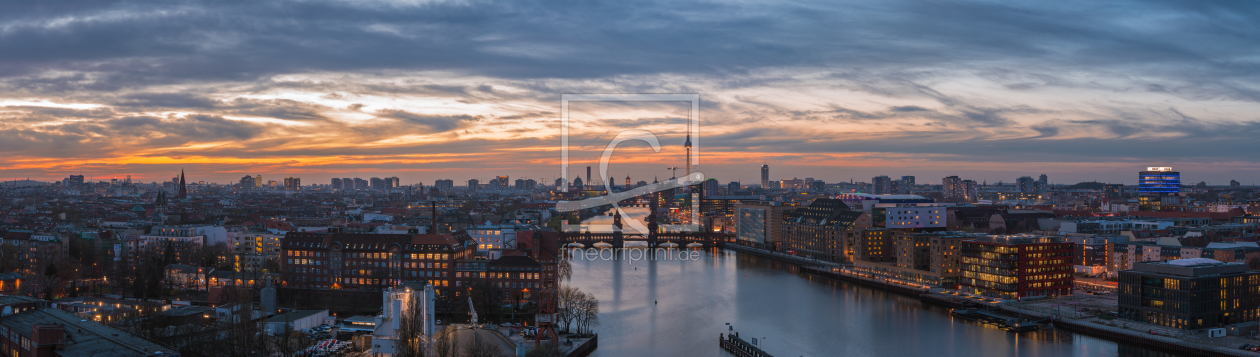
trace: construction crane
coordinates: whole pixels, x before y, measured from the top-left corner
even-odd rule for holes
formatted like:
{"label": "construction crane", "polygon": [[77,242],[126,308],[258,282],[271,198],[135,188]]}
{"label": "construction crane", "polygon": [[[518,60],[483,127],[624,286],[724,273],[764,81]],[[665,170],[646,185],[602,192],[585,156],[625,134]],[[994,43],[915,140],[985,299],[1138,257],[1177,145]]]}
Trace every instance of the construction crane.
{"label": "construction crane", "polygon": [[678,178],[676,176],[676,171],[679,169],[685,169],[682,167],[668,167],[665,169],[673,171],[672,172],[672,178],[674,179]]}

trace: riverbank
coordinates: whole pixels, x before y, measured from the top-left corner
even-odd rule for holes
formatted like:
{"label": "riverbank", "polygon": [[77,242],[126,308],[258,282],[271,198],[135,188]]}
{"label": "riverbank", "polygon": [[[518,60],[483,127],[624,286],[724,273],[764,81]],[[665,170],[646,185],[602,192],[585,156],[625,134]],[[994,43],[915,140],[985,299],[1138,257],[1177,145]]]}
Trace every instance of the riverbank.
{"label": "riverbank", "polygon": [[[1007,313],[1031,320],[1052,320],[1055,328],[1112,341],[1143,345],[1179,354],[1218,357],[1260,356],[1260,353],[1238,350],[1237,346],[1244,344],[1259,344],[1254,339],[1232,336],[1208,339],[1200,334],[1194,335],[1160,326],[1117,320],[1104,320],[1091,314],[1038,311],[1027,303],[1019,303],[989,299],[961,294],[946,293],[944,289],[927,287],[923,285],[863,275],[849,270],[839,264],[824,262],[746,247],[727,245],[728,250],[797,265],[802,272],[917,298],[921,301],[949,307],[986,307],[999,309]],[[1057,305],[1071,303],[1079,305],[1083,302],[1074,298],[1042,299],[1039,304]],[[1107,311],[1115,310],[1114,297],[1109,304],[1095,302],[1094,309],[1102,307]],[[1080,300],[1088,299],[1093,296],[1083,296]]]}

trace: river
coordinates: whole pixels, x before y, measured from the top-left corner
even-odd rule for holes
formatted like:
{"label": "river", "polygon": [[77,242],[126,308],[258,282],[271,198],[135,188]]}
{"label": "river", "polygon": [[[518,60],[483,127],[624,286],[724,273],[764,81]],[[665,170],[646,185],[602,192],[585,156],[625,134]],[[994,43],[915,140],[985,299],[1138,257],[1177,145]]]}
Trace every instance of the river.
{"label": "river", "polygon": [[599,347],[592,356],[602,357],[631,356],[731,356],[718,347],[717,339],[729,323],[746,339],[755,337],[764,342],[763,349],[775,356],[1094,356],[1129,356],[1172,357],[1167,354],[1065,331],[1051,330],[1015,334],[984,325],[951,317],[946,308],[901,295],[800,273],[795,266],[763,258],[714,249],[699,252],[697,260],[574,260],[571,284],[600,299]]}

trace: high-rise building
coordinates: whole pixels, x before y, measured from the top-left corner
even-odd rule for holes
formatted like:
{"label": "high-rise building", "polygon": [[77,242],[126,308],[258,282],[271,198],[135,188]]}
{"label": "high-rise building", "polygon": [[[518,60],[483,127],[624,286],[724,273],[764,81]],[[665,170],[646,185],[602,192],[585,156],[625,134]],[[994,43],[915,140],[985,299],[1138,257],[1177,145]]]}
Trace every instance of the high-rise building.
{"label": "high-rise building", "polygon": [[284,179],[284,186],[286,190],[293,191],[298,191],[300,188],[300,178],[294,177],[289,177]]}
{"label": "high-rise building", "polygon": [[353,179],[353,188],[356,189],[362,190],[363,189],[368,189],[369,185],[368,181],[367,181],[357,177]]}
{"label": "high-rise building", "polygon": [[962,187],[963,199],[967,202],[973,202],[973,203],[978,201],[978,190],[977,183],[973,180],[962,180]]}
{"label": "high-rise building", "polygon": [[342,179],[338,178],[332,178],[331,181],[331,185],[332,189],[340,190],[343,189]]}
{"label": "high-rise building", "polygon": [[389,178],[385,178],[386,188],[389,189],[397,188],[401,187],[400,182],[400,178],[396,177],[387,177]]}
{"label": "high-rise building", "polygon": [[871,183],[872,185],[871,194],[892,194],[892,181],[890,177],[885,175],[881,175],[873,178]]}
{"label": "high-rise building", "polygon": [[914,187],[916,184],[916,176],[901,176],[899,190],[895,190],[894,194],[895,193],[900,194],[912,194]]}
{"label": "high-rise building", "polygon": [[258,187],[262,187],[265,182],[263,181],[263,177],[260,175],[256,175],[255,180],[255,182]]}
{"label": "high-rise building", "polygon": [[239,182],[239,186],[241,190],[246,191],[253,189],[257,187],[254,176],[247,176],[242,177]]}
{"label": "high-rise building", "polygon": [[1048,188],[1048,176],[1045,174],[1041,174],[1038,179],[1038,181],[1042,186],[1044,188]]}
{"label": "high-rise building", "polygon": [[377,177],[373,177],[369,179],[371,189],[376,190],[380,190],[385,189],[385,185],[384,180],[381,179]]}
{"label": "high-rise building", "polygon": [[1124,185],[1120,184],[1107,184],[1103,186],[1104,195],[1105,194],[1107,199],[1118,199],[1123,198],[1124,194]]}
{"label": "high-rise building", "polygon": [[707,178],[702,184],[702,195],[705,197],[719,196],[720,195],[718,191],[719,185],[717,178]]}
{"label": "high-rise building", "polygon": [[496,181],[495,183],[497,188],[504,189],[508,188],[509,186],[509,176],[503,175],[496,177]]}
{"label": "high-rise building", "polygon": [[84,184],[84,175],[70,175],[65,181],[65,185],[69,187],[78,187]]}
{"label": "high-rise building", "polygon": [[515,181],[514,188],[520,190],[533,190],[537,185],[537,181],[533,179],[517,179]]}
{"label": "high-rise building", "polygon": [[476,191],[479,187],[479,180],[475,179],[469,179],[467,184],[468,190],[472,191]]}
{"label": "high-rise building", "polygon": [[945,200],[949,202],[966,202],[964,196],[965,198],[964,188],[962,184],[962,179],[957,176],[950,176],[942,179],[942,192]]}
{"label": "high-rise building", "polygon": [[1179,193],[1180,185],[1180,176],[1179,172],[1173,171],[1173,167],[1148,167],[1147,170],[1139,173],[1139,194],[1146,195],[1169,195]]}
{"label": "high-rise building", "polygon": [[764,164],[761,168],[761,185],[762,189],[768,189],[770,186],[769,172],[769,168],[768,164]]}
{"label": "high-rise building", "polygon": [[435,188],[442,192],[451,192],[453,188],[453,180],[449,179],[440,179],[435,181],[434,189]]}
{"label": "high-rise building", "polygon": [[1239,181],[1235,180],[1230,180],[1230,188],[1235,189],[1236,189],[1241,187],[1241,183]]}
{"label": "high-rise building", "polygon": [[1173,167],[1147,167],[1146,171],[1140,172],[1138,189],[1140,209],[1146,211],[1159,211],[1161,206],[1162,196],[1174,196],[1178,194],[1180,190],[1180,172],[1173,171]]}
{"label": "high-rise building", "polygon": [[588,185],[592,185],[591,172],[591,166],[587,166],[586,169],[586,177],[584,182]]}
{"label": "high-rise building", "polygon": [[728,182],[727,188],[728,194],[731,195],[735,195],[735,192],[740,190],[741,186],[740,182],[734,181],[729,183]]}
{"label": "high-rise building", "polygon": [[1035,182],[1033,178],[1029,176],[1018,177],[1016,181],[1017,187],[1021,193],[1031,193],[1036,192],[1036,186]]}

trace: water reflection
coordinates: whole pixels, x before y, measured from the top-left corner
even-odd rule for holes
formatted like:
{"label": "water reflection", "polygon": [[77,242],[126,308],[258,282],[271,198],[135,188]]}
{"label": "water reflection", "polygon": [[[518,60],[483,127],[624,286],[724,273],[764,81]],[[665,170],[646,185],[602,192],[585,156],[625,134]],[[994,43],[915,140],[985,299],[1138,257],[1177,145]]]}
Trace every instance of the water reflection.
{"label": "water reflection", "polygon": [[799,272],[795,265],[744,255],[710,249],[699,260],[645,261],[574,261],[573,285],[601,299],[600,345],[594,356],[729,356],[717,348],[717,338],[730,322],[743,337],[764,339],[766,351],[777,356],[1126,356],[1163,357],[1170,355],[1059,330],[1046,330],[1016,335],[981,323],[953,318],[944,307],[928,304],[914,298],[836,281]]}

